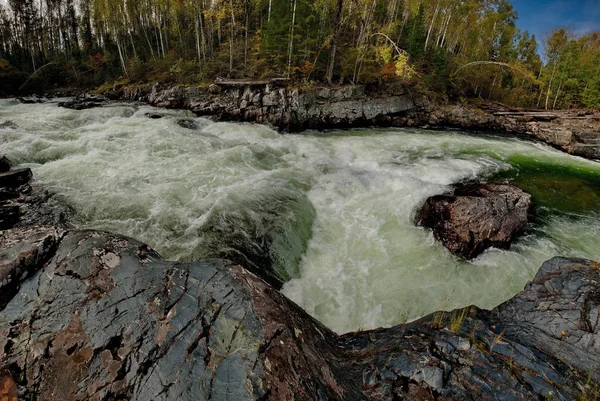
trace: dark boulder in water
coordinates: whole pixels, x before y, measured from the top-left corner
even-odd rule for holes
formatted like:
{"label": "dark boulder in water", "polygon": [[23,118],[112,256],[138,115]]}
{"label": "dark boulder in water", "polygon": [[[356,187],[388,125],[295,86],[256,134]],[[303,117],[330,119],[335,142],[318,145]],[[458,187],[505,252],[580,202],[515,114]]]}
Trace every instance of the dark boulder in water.
{"label": "dark boulder in water", "polygon": [[4,172],[0,173],[0,188],[7,188],[5,187],[13,188],[18,187],[29,182],[32,178],[32,174],[31,169],[27,168],[23,168]]}
{"label": "dark boulder in water", "polygon": [[145,116],[151,119],[162,119],[164,116],[162,114],[156,113],[145,113]]}
{"label": "dark boulder in water", "polygon": [[504,185],[484,184],[461,186],[456,188],[453,195],[442,195],[429,198],[416,217],[417,225],[432,229],[435,237],[454,254],[465,259],[473,259],[490,247],[507,249],[516,236],[524,229],[533,212],[531,196],[514,185]]}
{"label": "dark boulder in water", "polygon": [[177,121],[177,123],[180,127],[192,130],[194,130],[198,129],[198,126],[195,121],[194,121],[190,119],[181,119]]}
{"label": "dark boulder in water", "polygon": [[81,101],[76,100],[72,101],[64,102],[59,102],[58,105],[60,107],[66,108],[74,110],[83,110],[100,107],[102,106],[102,103],[97,102],[93,101]]}
{"label": "dark boulder in water", "polygon": [[11,163],[9,159],[7,157],[3,156],[1,157],[0,158],[0,173],[3,173],[8,172],[11,168]]}
{"label": "dark boulder in water", "polygon": [[17,127],[17,125],[12,121],[9,120],[2,123],[0,123],[0,129],[4,128],[5,129],[16,129]]}
{"label": "dark boulder in water", "polygon": [[75,97],[73,100],[64,102],[59,102],[57,106],[61,107],[76,110],[82,110],[100,107],[102,107],[107,101],[106,97],[88,94],[85,94],[80,96]]}
{"label": "dark boulder in water", "polygon": [[20,97],[16,99],[23,104],[35,104],[44,103],[48,101],[46,98],[41,98],[37,96],[33,95],[34,96],[26,97]]}

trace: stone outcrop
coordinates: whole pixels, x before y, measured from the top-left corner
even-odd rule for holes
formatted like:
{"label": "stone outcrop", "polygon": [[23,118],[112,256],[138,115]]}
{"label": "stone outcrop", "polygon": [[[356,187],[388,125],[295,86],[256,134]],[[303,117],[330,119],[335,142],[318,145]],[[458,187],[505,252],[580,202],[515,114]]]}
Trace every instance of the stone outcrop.
{"label": "stone outcrop", "polygon": [[416,219],[417,225],[432,229],[435,237],[439,241],[454,254],[465,259],[470,259],[474,258],[490,247],[507,249],[515,237],[522,232],[533,213],[533,208],[531,196],[513,185],[476,184],[456,187],[452,195],[440,195],[429,198],[417,214]]}
{"label": "stone outcrop", "polygon": [[76,110],[82,110],[100,107],[106,103],[107,99],[103,96],[88,94],[82,94],[71,99],[73,100],[58,103],[58,106],[61,107]]}
{"label": "stone outcrop", "polygon": [[393,124],[397,126],[424,126],[434,128],[458,128],[466,130],[487,131],[512,134],[540,141],[571,154],[591,159],[600,159],[600,113],[596,112],[576,110],[570,111],[524,111],[496,105],[482,105],[481,107],[457,105],[430,105],[425,110],[410,112],[405,116],[398,118]]}
{"label": "stone outcrop", "polygon": [[600,159],[600,114],[587,111],[524,111],[496,105],[465,106],[461,104],[445,105],[429,103],[424,96],[412,93],[407,87],[396,84],[381,87],[363,86],[300,89],[288,87],[284,84],[258,82],[233,85],[222,85],[214,84],[208,87],[186,87],[180,86],[164,87],[158,84],[139,87],[116,87],[103,93],[113,99],[145,102],[158,107],[188,109],[199,115],[212,117],[219,120],[265,123],[284,131],[316,130],[370,126],[389,127],[457,128],[484,132],[488,131],[513,134],[541,141],[571,154],[593,159]]}
{"label": "stone outcrop", "polygon": [[0,159],[0,170],[7,170],[0,173],[0,230],[6,230],[17,226],[22,227],[45,224],[63,226],[65,225],[67,216],[70,212],[69,208],[54,199],[48,192],[36,187],[32,188],[29,183],[32,178],[31,168],[23,168],[11,170],[11,162],[3,155]]}
{"label": "stone outcrop", "polygon": [[255,85],[249,84],[229,85],[225,86],[213,85],[209,87],[163,87],[159,85],[128,88],[116,88],[103,94],[114,99],[146,102],[158,107],[187,109],[203,116],[212,116],[218,120],[239,121],[266,123],[285,131],[298,131],[308,129],[320,129],[338,127],[372,126],[378,119],[386,119],[415,108],[415,101],[406,88],[400,85],[391,86],[382,91],[359,86],[302,90],[289,88],[282,84],[261,82]]}
{"label": "stone outcrop", "polygon": [[600,264],[580,259],[554,259],[544,264],[533,281],[518,296],[489,312],[472,307],[450,312],[439,312],[412,323],[391,328],[338,336],[319,323],[258,276],[226,260],[209,260],[191,263],[167,262],[146,245],[129,238],[97,231],[65,231],[53,225],[31,225],[2,232],[0,243],[0,399],[15,400],[299,400],[518,400],[541,399],[573,400],[592,399],[600,390],[600,296]]}

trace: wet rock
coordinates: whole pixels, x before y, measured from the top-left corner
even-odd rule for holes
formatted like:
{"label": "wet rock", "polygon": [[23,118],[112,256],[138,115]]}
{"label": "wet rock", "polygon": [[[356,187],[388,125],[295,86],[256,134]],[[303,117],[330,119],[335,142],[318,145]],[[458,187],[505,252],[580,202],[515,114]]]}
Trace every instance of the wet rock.
{"label": "wet rock", "polygon": [[23,104],[36,104],[43,103],[47,102],[47,99],[38,97],[39,96],[32,95],[34,96],[26,97],[18,97],[17,100]]}
{"label": "wet rock", "polygon": [[27,168],[23,168],[0,173],[0,188],[13,188],[18,187],[29,182],[32,177],[32,173],[31,169]]}
{"label": "wet rock", "polygon": [[0,202],[1,202],[14,199],[19,198],[20,194],[19,192],[9,189],[1,188],[0,191]]}
{"label": "wet rock", "polygon": [[4,308],[6,305],[19,290],[23,282],[31,275],[41,268],[53,256],[59,241],[60,235],[58,230],[53,227],[40,226],[36,227],[18,228],[5,232],[0,238],[0,309]]}
{"label": "wet rock", "polygon": [[73,100],[64,102],[59,102],[57,106],[61,107],[76,110],[82,110],[94,108],[101,107],[107,102],[107,98],[103,96],[96,95],[90,94],[84,94],[76,97]]}
{"label": "wet rock", "polygon": [[188,119],[181,119],[177,121],[177,123],[180,127],[192,130],[194,130],[198,129],[198,126],[194,120]]}
{"label": "wet rock", "polygon": [[416,214],[417,225],[432,229],[435,237],[454,254],[466,259],[472,259],[490,247],[503,248],[509,248],[512,241],[524,228],[532,214],[532,205],[531,196],[513,185],[502,185],[483,184],[456,187],[453,195],[434,196],[428,199],[422,209]]}
{"label": "wet rock", "polygon": [[164,117],[162,114],[154,113],[145,113],[145,116],[151,119],[160,119]]}
{"label": "wet rock", "polygon": [[3,173],[8,172],[11,168],[11,163],[7,157],[3,156],[1,157],[0,158],[0,173]]}
{"label": "wet rock", "polygon": [[16,129],[18,128],[16,124],[12,121],[9,120],[2,123],[0,123],[0,129]]}
{"label": "wet rock", "polygon": [[14,205],[0,204],[0,230],[5,230],[13,227],[19,222],[20,218],[20,211],[19,206]]}
{"label": "wet rock", "polygon": [[21,217],[17,227],[41,226],[41,225],[65,228],[69,226],[69,217],[74,214],[72,208],[60,200],[53,194],[37,186],[31,187],[27,185],[19,188],[19,199],[13,202],[17,203],[20,207],[21,213]]}
{"label": "wet rock", "polygon": [[185,119],[181,119],[183,120],[177,120],[177,126],[178,124],[181,128],[185,128],[193,130],[197,130],[198,128],[198,124],[193,120]]}
{"label": "wet rock", "polygon": [[60,102],[59,102],[57,106],[74,110],[84,110],[93,108],[102,107],[103,104],[98,102],[92,101],[86,101],[72,100],[74,101]]}
{"label": "wet rock", "polygon": [[[0,398],[12,401],[18,397],[25,400],[104,400],[109,399],[154,400],[190,399],[207,400],[317,401],[410,400],[463,400],[588,399],[600,390],[600,296],[600,264],[582,259],[557,258],[545,263],[524,291],[491,312],[472,307],[450,312],[437,312],[418,321],[391,328],[337,336],[260,278],[269,278],[268,270],[257,268],[256,275],[228,261],[216,259],[190,263],[166,262],[148,246],[129,238],[91,230],[62,233],[61,229],[29,223],[0,233]],[[493,186],[458,188],[465,196],[490,198],[489,193],[515,193],[516,189]],[[33,187],[28,194],[19,197],[49,208],[53,197]]]}

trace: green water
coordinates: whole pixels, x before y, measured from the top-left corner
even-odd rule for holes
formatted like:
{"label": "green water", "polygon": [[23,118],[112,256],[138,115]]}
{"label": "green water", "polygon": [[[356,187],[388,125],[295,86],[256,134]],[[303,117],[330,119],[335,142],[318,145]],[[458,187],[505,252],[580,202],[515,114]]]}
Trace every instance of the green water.
{"label": "green water", "polygon": [[532,195],[540,213],[545,214],[549,213],[582,214],[594,213],[600,211],[600,180],[595,166],[589,166],[574,162],[570,163],[562,161],[558,162],[548,157],[542,157],[534,159],[519,155],[508,157],[509,162],[513,168],[500,174],[494,178],[507,180],[517,185]]}
{"label": "green water", "polygon": [[[8,100],[0,100],[0,121],[13,120],[18,129],[0,129],[0,153],[33,170],[37,182],[53,190],[75,209],[74,223],[78,226],[107,230],[132,236],[150,244],[166,258],[185,261],[226,254],[258,252],[273,261],[281,276],[290,278],[282,292],[337,332],[393,325],[440,310],[475,304],[489,309],[517,294],[547,259],[558,255],[600,259],[600,164],[561,153],[547,146],[505,137],[477,136],[456,132],[391,129],[281,135],[267,127],[248,124],[215,123],[180,111],[168,111],[126,104],[81,111],[61,109],[54,104],[24,105]],[[532,194],[538,207],[538,219],[509,250],[491,249],[470,263],[456,259],[426,231],[413,225],[414,214],[428,197],[448,191],[454,183],[473,180],[496,182],[512,181]],[[178,126],[177,119],[193,119],[200,129],[190,130]],[[148,112],[162,112],[166,117],[153,121],[143,115]]]}

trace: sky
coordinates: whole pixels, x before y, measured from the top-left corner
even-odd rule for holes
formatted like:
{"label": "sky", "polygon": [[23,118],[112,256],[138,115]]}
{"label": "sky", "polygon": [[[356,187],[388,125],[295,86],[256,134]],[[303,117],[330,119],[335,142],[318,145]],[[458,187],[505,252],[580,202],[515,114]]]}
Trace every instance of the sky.
{"label": "sky", "polygon": [[566,27],[576,34],[586,34],[593,31],[600,31],[600,0],[512,0],[514,8],[518,11],[519,19],[517,26],[523,30],[528,30],[530,33],[535,34],[538,41],[543,41],[546,35],[551,32],[554,28],[561,27]]}

